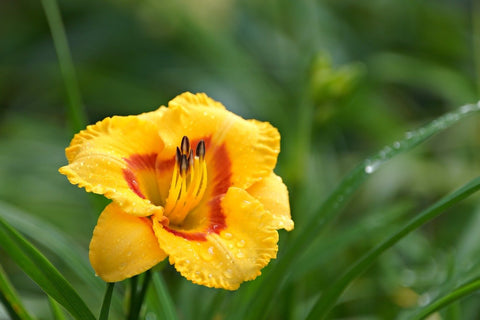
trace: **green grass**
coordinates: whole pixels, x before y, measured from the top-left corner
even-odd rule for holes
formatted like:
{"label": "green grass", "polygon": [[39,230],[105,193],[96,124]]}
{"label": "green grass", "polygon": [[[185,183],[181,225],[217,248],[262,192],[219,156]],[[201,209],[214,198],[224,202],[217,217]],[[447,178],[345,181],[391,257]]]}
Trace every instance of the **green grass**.
{"label": "green grass", "polygon": [[[191,0],[78,2],[43,0],[39,2],[2,2],[0,8],[0,33],[2,40],[0,71],[0,318],[25,319],[138,319],[421,319],[435,313],[439,319],[477,319],[480,269],[480,207],[477,192],[480,164],[478,115],[480,94],[478,2],[447,1],[437,2],[334,1],[209,1],[200,6]],[[106,203],[101,197],[91,197],[70,184],[56,170],[65,163],[64,150],[75,132],[107,116],[134,114],[153,110],[183,91],[205,92],[242,117],[271,122],[282,134],[281,151],[276,170],[288,186],[295,230],[280,233],[279,254],[256,280],[242,284],[235,293],[193,285],[166,263],[135,279],[108,286],[95,275],[88,262],[88,246],[97,217]]]}

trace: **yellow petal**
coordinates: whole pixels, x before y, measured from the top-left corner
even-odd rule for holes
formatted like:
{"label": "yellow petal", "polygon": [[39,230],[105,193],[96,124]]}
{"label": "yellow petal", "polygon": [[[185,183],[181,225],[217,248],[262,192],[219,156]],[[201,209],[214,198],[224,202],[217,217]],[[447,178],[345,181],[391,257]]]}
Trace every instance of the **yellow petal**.
{"label": "yellow petal", "polygon": [[[158,134],[158,128],[154,123],[143,120],[136,116],[107,118],[95,124],[76,134],[66,152],[69,165],[62,167],[59,171],[67,176],[70,182],[86,189],[86,191],[102,194],[122,205],[125,210],[132,214],[140,216],[146,216],[156,213],[161,214],[162,207],[152,204],[149,198],[149,194],[159,194],[155,186],[151,186],[155,181],[155,167],[156,155],[163,150],[163,143]],[[147,191],[153,189],[152,193]]]}
{"label": "yellow petal", "polygon": [[278,233],[275,229],[271,214],[263,208],[263,205],[244,190],[233,187],[228,190],[220,205],[226,217],[226,227],[218,233],[210,229],[202,235],[197,233],[197,237],[186,237],[165,228],[154,219],[153,226],[161,247],[169,256],[169,260],[183,276],[195,283],[211,287],[233,290],[237,289],[242,282],[254,279],[261,274],[260,270],[272,259],[276,257],[278,237]]}
{"label": "yellow petal", "polygon": [[89,255],[91,264],[97,275],[107,282],[117,282],[141,273],[151,268],[164,259],[166,255],[164,251],[160,249],[157,239],[153,231],[151,220],[147,218],[133,216],[126,213],[114,202],[105,208],[99,218],[97,225],[94,230],[92,239],[90,245],[90,251]]}
{"label": "yellow petal", "polygon": [[255,198],[261,202],[266,210],[267,210],[272,214],[276,229],[285,229],[289,231],[293,229],[294,223],[291,218],[289,201],[288,190],[281,178],[272,172],[269,176],[265,177],[251,186],[247,191]]}
{"label": "yellow petal", "polygon": [[[166,158],[172,157],[175,153],[175,149],[180,143],[183,136],[188,136],[191,141],[206,140],[207,147],[206,154],[207,165],[213,161],[223,161],[230,166],[232,174],[229,185],[241,188],[247,188],[262,177],[266,176],[274,169],[280,148],[280,136],[276,128],[267,123],[254,120],[246,120],[226,110],[224,106],[203,94],[185,93],[170,101],[168,109],[161,108],[155,113],[142,115],[162,123],[161,137],[165,144],[165,148],[162,154]],[[223,159],[219,153],[223,153],[224,148],[228,159]]]}

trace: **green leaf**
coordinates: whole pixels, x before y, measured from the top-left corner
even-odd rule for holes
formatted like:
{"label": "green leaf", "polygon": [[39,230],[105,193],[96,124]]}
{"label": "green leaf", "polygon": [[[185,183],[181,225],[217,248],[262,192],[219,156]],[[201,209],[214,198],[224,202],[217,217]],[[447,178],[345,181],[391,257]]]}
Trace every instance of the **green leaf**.
{"label": "green leaf", "polygon": [[0,217],[4,218],[10,225],[24,234],[29,235],[29,237],[49,250],[61,259],[78,277],[84,281],[92,291],[92,295],[103,291],[104,283],[100,278],[93,276],[93,272],[87,259],[88,253],[81,247],[66,235],[49,223],[40,219],[32,214],[23,211],[0,200]]}
{"label": "green leaf", "polygon": [[409,317],[409,319],[414,320],[418,320],[423,319],[434,312],[464,297],[480,289],[480,278],[475,278],[459,287],[453,291],[442,297],[434,301],[430,304],[426,306],[419,311],[415,314]]}
{"label": "green leaf", "polygon": [[169,293],[166,285],[160,273],[153,271],[152,274],[153,286],[150,287],[147,294],[147,310],[156,314],[158,319],[165,319],[174,320],[178,319],[178,317],[175,310],[175,306]]}
{"label": "green leaf", "polygon": [[11,284],[4,270],[0,264],[0,299],[6,308],[6,310],[9,314],[12,319],[29,320],[33,320],[24,307],[14,288]]}
{"label": "green leaf", "polygon": [[327,314],[331,310],[342,293],[350,283],[362,273],[375,261],[377,257],[404,237],[411,232],[442,213],[448,208],[480,189],[480,177],[477,177],[453,193],[443,198],[416,216],[398,231],[383,241],[363,256],[338,280],[325,292],[315,304],[308,317],[307,320],[319,319],[323,319]]}
{"label": "green leaf", "polygon": [[66,318],[58,303],[53,299],[49,296],[48,298],[50,306],[52,311],[53,317],[56,320],[66,320]]}
{"label": "green leaf", "polygon": [[406,133],[405,138],[388,145],[375,154],[352,169],[315,212],[318,213],[309,215],[310,219],[302,230],[295,230],[292,234],[292,238],[284,252],[265,274],[264,276],[244,290],[242,295],[239,295],[233,306],[235,313],[231,315],[229,319],[258,319],[267,314],[275,299],[275,295],[279,293],[282,285],[286,283],[285,279],[290,276],[289,270],[293,269],[298,257],[314,240],[322,229],[334,218],[338,215],[340,211],[366,179],[374,173],[385,163],[394,157],[410,150],[436,134],[465,118],[474,114],[480,110],[479,103],[465,105],[450,113],[445,114],[418,130]]}
{"label": "green leaf", "polygon": [[65,86],[68,99],[68,103],[66,104],[70,123],[74,132],[77,132],[84,128],[86,124],[86,117],[82,101],[79,87],[74,67],[72,58],[60,13],[56,0],[41,0],[51,32],[55,48],[57,54],[62,75]]}
{"label": "green leaf", "polygon": [[77,293],[66,280],[50,262],[22,236],[12,228],[0,217],[0,245],[16,264],[51,297],[64,307],[75,319],[89,320],[95,318],[84,302]]}

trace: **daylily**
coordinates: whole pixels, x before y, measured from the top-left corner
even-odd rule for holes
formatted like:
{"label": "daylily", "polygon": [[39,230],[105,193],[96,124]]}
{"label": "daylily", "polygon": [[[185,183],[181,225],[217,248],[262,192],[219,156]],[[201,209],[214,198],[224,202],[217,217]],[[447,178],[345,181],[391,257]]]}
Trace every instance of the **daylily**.
{"label": "daylily", "polygon": [[278,229],[293,230],[286,185],[273,171],[280,148],[280,137],[278,131],[268,123],[244,119],[226,110],[224,106],[203,94],[184,93],[155,111],[133,116],[107,118],[76,134],[66,152],[69,164],[59,169],[72,183],[113,200],[99,216],[90,245],[89,258],[96,273],[107,282],[120,281],[148,270],[167,257],[181,274],[195,283],[207,286],[235,290],[244,281],[255,279],[277,252]]}

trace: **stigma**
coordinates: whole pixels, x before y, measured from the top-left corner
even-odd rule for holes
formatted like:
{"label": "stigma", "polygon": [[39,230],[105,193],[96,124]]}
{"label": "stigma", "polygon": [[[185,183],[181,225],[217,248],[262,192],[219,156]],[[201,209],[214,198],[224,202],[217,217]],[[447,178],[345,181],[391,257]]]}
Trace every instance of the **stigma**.
{"label": "stigma", "polygon": [[164,214],[172,225],[180,225],[184,220],[190,211],[194,209],[202,199],[207,186],[207,171],[205,159],[205,143],[202,139],[197,144],[195,152],[192,150],[188,137],[184,136],[179,147],[176,148],[175,163],[172,178],[169,190],[168,196],[165,202]]}

